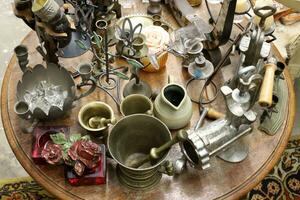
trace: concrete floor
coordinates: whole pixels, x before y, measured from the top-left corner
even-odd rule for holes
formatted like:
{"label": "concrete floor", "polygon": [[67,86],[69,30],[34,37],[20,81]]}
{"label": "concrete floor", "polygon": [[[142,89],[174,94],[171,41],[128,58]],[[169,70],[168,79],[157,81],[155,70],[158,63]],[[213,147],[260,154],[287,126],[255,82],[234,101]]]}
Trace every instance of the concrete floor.
{"label": "concrete floor", "polygon": [[[0,34],[0,80],[2,84],[3,76],[7,65],[13,53],[13,48],[21,42],[24,37],[30,30],[23,22],[23,21],[15,17],[11,8],[11,2],[14,0],[0,0],[0,25],[1,29]],[[1,122],[0,125],[0,142],[1,140],[0,149],[0,179],[18,177],[23,176],[27,176],[27,174],[15,157],[6,139],[4,131]],[[281,24],[277,29],[276,34],[277,39],[276,43],[283,55],[286,55],[284,48],[285,44],[298,32],[299,35],[300,22],[299,24],[289,26],[288,32]]]}
{"label": "concrete floor", "polygon": [[[12,10],[11,6],[12,0],[0,0],[0,28],[1,26],[0,36],[0,80],[2,85],[2,80],[8,63],[13,53],[13,48],[19,44],[24,37],[30,30],[23,22],[23,21],[15,17]],[[26,172],[19,163],[11,150],[6,138],[2,125],[2,121],[1,120],[0,129],[0,142],[1,140],[0,149],[0,179],[27,176]]]}

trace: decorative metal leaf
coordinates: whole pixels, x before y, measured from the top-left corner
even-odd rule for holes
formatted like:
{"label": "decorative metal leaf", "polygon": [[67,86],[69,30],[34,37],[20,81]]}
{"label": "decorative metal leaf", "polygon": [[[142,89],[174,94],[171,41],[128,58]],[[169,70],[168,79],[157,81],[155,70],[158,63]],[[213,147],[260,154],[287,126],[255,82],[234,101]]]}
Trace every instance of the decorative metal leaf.
{"label": "decorative metal leaf", "polygon": [[61,132],[59,133],[50,135],[50,136],[52,140],[55,144],[60,144],[62,145],[68,142],[63,132],[62,134]]}
{"label": "decorative metal leaf", "polygon": [[79,40],[75,40],[75,42],[79,48],[83,49],[84,50],[88,50],[88,48],[84,43],[83,41]]}
{"label": "decorative metal leaf", "polygon": [[115,75],[122,79],[127,80],[129,80],[129,77],[125,74],[121,72],[115,70],[113,71],[114,75]]}
{"label": "decorative metal leaf", "polygon": [[102,39],[101,41],[100,38],[98,34],[94,31],[93,33],[93,37],[94,41],[99,49],[101,48],[101,43]]}
{"label": "decorative metal leaf", "polygon": [[70,137],[70,141],[73,143],[81,139],[81,134],[72,134]]}
{"label": "decorative metal leaf", "polygon": [[67,151],[71,148],[72,144],[71,142],[68,142],[64,143],[62,147],[63,147],[63,151],[67,153]]}
{"label": "decorative metal leaf", "polygon": [[136,60],[128,58],[127,57],[127,62],[133,67],[136,69],[143,69],[144,67],[144,65]]}

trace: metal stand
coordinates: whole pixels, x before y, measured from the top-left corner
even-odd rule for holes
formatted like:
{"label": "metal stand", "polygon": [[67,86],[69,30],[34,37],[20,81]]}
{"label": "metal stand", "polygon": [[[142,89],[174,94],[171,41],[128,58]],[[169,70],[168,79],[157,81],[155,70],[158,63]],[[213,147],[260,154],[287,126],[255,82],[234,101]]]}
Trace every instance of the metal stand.
{"label": "metal stand", "polygon": [[218,157],[223,160],[232,163],[236,163],[241,162],[247,158],[249,150],[248,145],[244,144],[244,142],[242,141],[236,141],[233,145],[217,154],[217,158]]}

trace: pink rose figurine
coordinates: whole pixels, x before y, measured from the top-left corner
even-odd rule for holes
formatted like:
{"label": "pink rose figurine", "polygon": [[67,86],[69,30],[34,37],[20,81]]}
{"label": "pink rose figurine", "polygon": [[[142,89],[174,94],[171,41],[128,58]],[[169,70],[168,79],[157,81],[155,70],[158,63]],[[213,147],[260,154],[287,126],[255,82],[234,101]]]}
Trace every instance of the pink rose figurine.
{"label": "pink rose figurine", "polygon": [[41,156],[50,164],[58,164],[62,163],[63,159],[62,153],[62,149],[60,145],[56,144],[55,145],[52,141],[48,141],[45,145],[41,153]]}
{"label": "pink rose figurine", "polygon": [[[96,167],[98,165],[101,158],[101,150],[98,144],[91,142],[93,141],[87,140],[80,140],[73,143],[73,144],[68,151],[68,154],[71,159],[76,162],[74,167],[74,171],[80,176],[82,175],[85,168],[92,169]],[[83,164],[84,166],[81,165]]]}

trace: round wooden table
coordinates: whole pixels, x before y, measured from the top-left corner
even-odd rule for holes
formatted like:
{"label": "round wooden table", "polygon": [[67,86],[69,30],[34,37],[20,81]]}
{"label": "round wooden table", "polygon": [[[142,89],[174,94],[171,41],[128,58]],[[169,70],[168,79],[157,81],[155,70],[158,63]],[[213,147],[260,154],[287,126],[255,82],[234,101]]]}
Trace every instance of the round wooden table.
{"label": "round wooden table", "polygon": [[[55,196],[62,199],[175,199],[201,199],[205,200],[214,199],[236,199],[245,194],[260,182],[276,164],[284,150],[290,136],[293,125],[295,113],[295,96],[292,81],[287,70],[284,73],[289,95],[287,106],[286,120],[276,135],[269,136],[257,130],[257,123],[251,134],[248,135],[242,139],[243,143],[249,146],[249,154],[245,161],[236,164],[228,163],[216,158],[211,158],[211,163],[212,167],[207,170],[198,171],[190,167],[180,176],[169,177],[164,175],[161,181],[157,186],[150,190],[144,191],[136,191],[128,189],[121,185],[118,181],[115,171],[116,164],[112,160],[108,159],[107,168],[107,185],[85,186],[74,187],[68,184],[65,180],[63,166],[38,165],[34,164],[30,156],[31,152],[33,136],[22,132],[21,127],[30,125],[29,123],[17,117],[13,110],[14,103],[16,102],[16,86],[22,75],[14,55],[7,68],[3,81],[1,97],[1,112],[4,129],[9,143],[17,158],[25,169],[38,183]],[[181,60],[170,54],[166,69],[158,73],[142,73],[141,78],[149,82],[154,90],[159,91],[167,82],[167,75],[173,75],[177,83],[185,84],[188,77],[186,70],[181,67]],[[79,125],[77,121],[77,115],[80,107],[88,102],[96,100],[100,101],[104,101],[110,104],[114,110],[116,115],[120,118],[120,115],[115,104],[108,95],[97,89],[93,94],[78,101],[77,106],[73,109],[68,117],[52,122],[42,124],[45,125],[65,125],[70,126],[71,133],[86,133]],[[36,64],[43,63],[41,56],[36,52],[35,48],[38,43],[37,37],[33,31],[24,40],[22,44],[27,45],[29,49],[29,66],[33,66]],[[91,55],[87,54],[82,57],[74,59],[64,59],[63,63],[66,68],[71,70],[79,64],[83,59],[90,59]],[[212,106],[218,110],[225,112],[223,97],[219,96]],[[199,94],[199,83],[194,82],[189,89],[191,96],[196,99]],[[173,147],[169,155],[170,161],[181,156],[180,150],[178,146]],[[230,77],[224,76],[222,71],[215,77],[218,86],[220,86]],[[189,126],[193,126],[199,117],[198,107],[195,103],[193,117]],[[164,12],[163,16],[171,23],[177,26],[172,16],[164,8]],[[273,45],[273,52],[278,59],[283,59],[277,50]],[[142,13],[146,11],[145,5],[141,5],[137,8]],[[122,81],[122,86],[126,82]]]}

